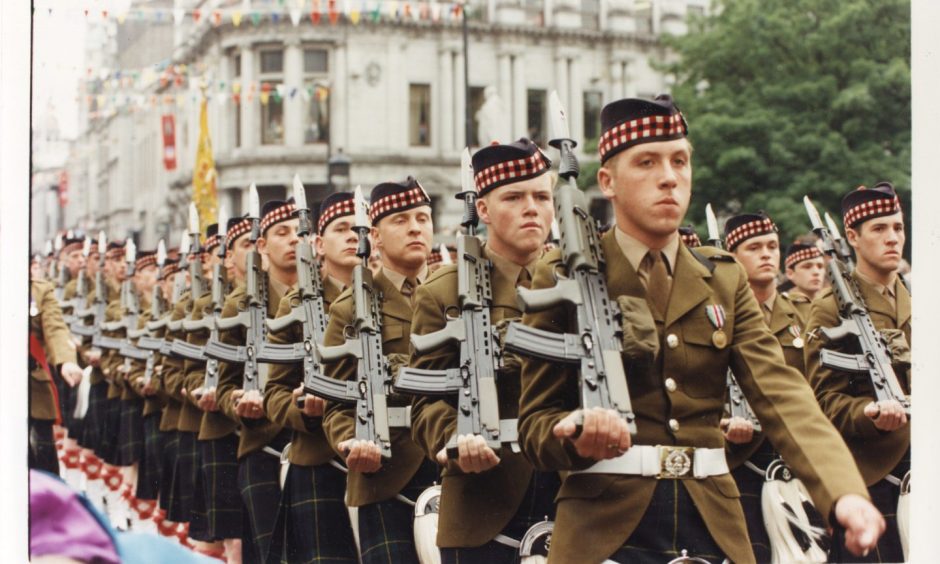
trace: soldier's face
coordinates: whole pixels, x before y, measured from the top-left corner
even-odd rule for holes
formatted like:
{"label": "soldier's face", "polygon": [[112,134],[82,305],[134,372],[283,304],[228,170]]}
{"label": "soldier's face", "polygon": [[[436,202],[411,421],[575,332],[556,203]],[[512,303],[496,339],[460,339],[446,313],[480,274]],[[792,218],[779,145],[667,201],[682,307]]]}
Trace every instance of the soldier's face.
{"label": "soldier's face", "polygon": [[94,277],[97,273],[99,264],[98,255],[90,255],[86,262],[85,266],[86,270],[86,274],[90,277]]}
{"label": "soldier's face", "polygon": [[538,177],[502,186],[485,195],[482,199],[477,200],[477,208],[481,221],[487,225],[489,237],[514,250],[516,254],[527,255],[535,252],[542,248],[548,236],[554,215],[552,188],[552,175],[543,174]]}
{"label": "soldier's face", "polygon": [[665,238],[676,232],[687,210],[690,201],[692,173],[691,158],[691,146],[686,139],[645,143],[634,146],[614,156],[598,171],[597,176],[601,192],[612,202],[618,226],[626,232],[643,241]]}
{"label": "soldier's face", "polygon": [[44,271],[40,262],[35,261],[31,261],[29,270],[30,274],[30,280],[44,280],[45,276]]}
{"label": "soldier's face", "polygon": [[299,227],[299,222],[297,218],[275,224],[267,230],[264,237],[259,239],[258,244],[259,252],[268,259],[269,267],[282,271],[296,270],[296,246],[299,241],[297,232]]}
{"label": "soldier's face", "polygon": [[380,251],[383,263],[391,268],[417,269],[426,263],[431,251],[433,235],[433,225],[430,206],[421,206],[384,217],[373,227],[372,232],[375,247]]}
{"label": "soldier's face", "polygon": [[815,293],[822,289],[825,267],[825,260],[821,257],[817,258],[804,260],[786,269],[786,277],[798,288],[811,296]]}
{"label": "soldier's face", "polygon": [[253,246],[251,242],[249,234],[245,233],[234,242],[232,247],[227,255],[227,259],[231,264],[235,278],[239,280],[245,280],[247,269],[246,261],[247,257]]}
{"label": "soldier's face", "polygon": [[871,219],[854,228],[846,228],[846,237],[849,243],[854,249],[860,263],[865,263],[879,272],[886,274],[897,270],[902,259],[901,255],[906,240],[903,215],[899,212],[893,215]]}
{"label": "soldier's face", "polygon": [[353,229],[353,215],[348,215],[333,220],[324,230],[323,234],[317,237],[316,244],[317,255],[322,257],[326,265],[342,269],[350,269],[360,262],[356,254],[358,243],[358,235]]}
{"label": "soldier's face", "polygon": [[743,265],[748,277],[749,282],[753,284],[765,284],[775,282],[779,269],[780,254],[779,243],[779,236],[775,233],[748,238],[738,245],[733,252],[738,261]]}
{"label": "soldier's face", "polygon": [[138,292],[142,294],[149,294],[152,290],[156,282],[157,267],[154,265],[150,265],[141,269],[137,269],[135,272],[133,281]]}
{"label": "soldier's face", "polygon": [[80,249],[77,249],[68,253],[65,258],[65,264],[69,271],[71,277],[77,276],[79,272],[85,265],[85,257]]}

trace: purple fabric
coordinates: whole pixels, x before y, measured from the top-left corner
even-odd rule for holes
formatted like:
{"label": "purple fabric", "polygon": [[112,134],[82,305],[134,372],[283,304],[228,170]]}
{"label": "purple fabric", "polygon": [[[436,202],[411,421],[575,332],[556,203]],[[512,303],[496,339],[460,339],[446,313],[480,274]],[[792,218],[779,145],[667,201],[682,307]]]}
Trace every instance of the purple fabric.
{"label": "purple fabric", "polygon": [[109,534],[88,511],[75,494],[66,484],[50,475],[40,472],[30,471],[30,551],[33,557],[49,555],[60,555],[84,562],[107,564],[120,564],[120,558]]}

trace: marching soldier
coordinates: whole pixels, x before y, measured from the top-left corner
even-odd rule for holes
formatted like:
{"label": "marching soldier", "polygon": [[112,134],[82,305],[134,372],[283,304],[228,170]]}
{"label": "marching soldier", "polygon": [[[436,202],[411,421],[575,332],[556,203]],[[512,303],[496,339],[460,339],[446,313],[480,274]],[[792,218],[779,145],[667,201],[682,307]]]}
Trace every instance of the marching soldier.
{"label": "marching soldier", "polygon": [[[112,467],[117,467],[120,434],[121,408],[120,400],[121,392],[121,376],[117,369],[123,364],[123,359],[116,350],[103,350],[100,365],[108,385],[105,406],[105,422],[101,445],[101,458],[105,461],[107,470],[114,472]],[[126,278],[125,253],[125,242],[113,241],[108,244],[105,259],[105,280],[112,290],[107,294],[108,300],[105,311],[105,321],[113,322],[120,319],[121,308],[120,297],[122,284]],[[102,331],[102,335],[113,336],[107,331]],[[114,510],[113,505],[108,512]]]}
{"label": "marching soldier", "polygon": [[[220,362],[220,375],[216,401],[224,413],[242,426],[238,450],[238,483],[245,509],[246,524],[243,533],[243,557],[246,562],[264,562],[267,557],[277,513],[280,490],[279,484],[280,454],[289,441],[290,433],[279,424],[272,421],[265,415],[262,396],[259,390],[244,391],[243,386],[243,367],[239,364]],[[291,198],[287,201],[268,201],[261,210],[260,237],[257,242],[257,249],[267,260],[268,268],[264,275],[267,290],[266,317],[273,317],[282,298],[297,284],[297,269],[294,248],[298,242],[297,231],[298,221],[293,215],[296,208]],[[239,304],[247,300],[246,286],[240,286],[226,298],[222,318],[235,316],[239,310]],[[243,327],[221,332],[221,341],[233,345],[245,345],[247,333]],[[233,238],[236,249],[242,235]]]}
{"label": "marching soldier", "polygon": [[[64,286],[63,300],[60,306],[64,314],[75,314],[67,303],[75,297],[77,290],[79,274],[85,267],[85,258],[83,254],[83,248],[84,238],[72,237],[63,240],[63,246],[59,253],[60,261],[60,268],[66,270],[69,280]],[[74,418],[74,412],[77,401],[78,388],[69,387],[62,378],[57,380],[58,392],[62,409],[62,425],[66,431],[66,437],[64,442],[66,454],[77,447],[77,439],[81,437],[82,431],[82,420]]]}
{"label": "marching soldier", "polygon": [[[322,418],[325,404],[323,399],[304,392],[302,365],[273,365],[265,390],[264,409],[272,420],[293,430],[288,457],[290,463],[283,488],[268,562],[315,562],[325,559],[335,562],[358,562],[356,547],[344,498],[346,489],[346,473],[336,466],[336,457],[324,433]],[[353,228],[354,201],[352,193],[336,193],[327,197],[320,206],[317,228],[316,250],[322,266],[323,307],[327,310],[351,283],[353,269],[359,261],[356,252],[358,237]],[[295,324],[283,331],[271,334],[270,342],[280,344],[304,341],[302,328]],[[292,291],[281,300],[277,318],[290,313],[293,301],[299,297],[299,291]],[[299,397],[304,397],[303,409],[298,407]]]}
{"label": "marching soldier", "polygon": [[[569,471],[558,495],[557,517],[549,555],[549,562],[661,562],[677,556],[680,549],[713,563],[727,557],[738,564],[756,561],[748,543],[741,543],[747,534],[738,491],[729,472],[719,422],[722,414],[727,369],[731,366],[770,439],[806,483],[822,514],[847,527],[846,542],[853,554],[870,551],[885,526],[857,474],[851,471],[849,452],[821,411],[804,379],[785,363],[780,347],[767,328],[743,270],[728,253],[706,248],[691,250],[680,244],[677,231],[691,197],[691,155],[685,120],[667,95],[653,100],[623,99],[603,108],[598,181],[603,194],[613,202],[616,225],[601,238],[606,282],[611,300],[629,296],[647,304],[659,337],[659,350],[622,356],[637,432],[632,438],[626,421],[614,410],[579,408],[577,370],[530,357],[523,364],[519,430],[520,442],[530,460],[540,469]],[[547,331],[571,331],[572,320],[561,306],[525,316],[526,325]],[[563,266],[558,252],[551,252],[538,264],[532,288],[551,288]],[[724,316],[711,318],[706,311],[720,308]]]}
{"label": "marching soldier", "polygon": [[[481,435],[463,435],[455,438],[460,456],[449,462],[446,445],[457,432],[456,396],[447,398],[420,397],[413,403],[412,436],[430,458],[445,467],[442,488],[437,541],[443,562],[518,562],[519,549],[505,544],[506,537],[519,541],[533,524],[554,515],[554,498],[561,483],[556,472],[536,472],[523,455],[504,448],[495,452]],[[492,290],[491,323],[495,326],[508,319],[521,317],[515,291],[517,286],[529,287],[554,215],[550,161],[533,142],[523,138],[511,144],[487,146],[472,156],[477,195],[476,209],[489,230],[483,258],[493,263],[489,273]],[[459,310],[457,266],[443,265],[418,289],[412,327],[415,334],[425,334],[444,329],[449,315]],[[501,370],[497,378],[500,419],[515,418],[518,410],[518,371]],[[426,354],[413,353],[411,366],[422,369],[443,369],[459,367],[458,348],[451,346]],[[496,173],[520,161],[526,165],[505,179]]]}
{"label": "marching soldier", "polygon": [[[887,530],[875,549],[865,559],[852,561],[877,562],[899,562],[904,560],[896,515],[901,481],[910,470],[910,424],[903,408],[897,400],[877,401],[870,378],[866,373],[854,374],[826,367],[820,362],[820,352],[825,347],[844,352],[854,352],[841,341],[825,343],[819,330],[836,326],[842,321],[831,288],[813,303],[807,327],[808,335],[805,356],[809,379],[822,408],[842,435],[852,454],[876,507],[886,516]],[[893,357],[894,371],[905,394],[910,395],[911,296],[896,273],[905,242],[904,221],[898,198],[891,183],[883,182],[870,189],[862,187],[846,195],[841,202],[847,240],[855,252],[857,265],[851,276],[858,289],[875,327],[887,340]]]}
{"label": "marching soldier", "polygon": [[786,293],[804,320],[808,318],[812,301],[821,293],[825,284],[825,269],[826,265],[823,254],[815,244],[793,243],[787,248],[784,261],[786,278],[795,286]]}
{"label": "marching soldier", "polygon": [[59,462],[53,435],[53,424],[61,420],[59,399],[53,378],[52,368],[56,368],[59,376],[72,388],[78,384],[82,375],[81,369],[76,363],[76,350],[67,327],[62,318],[61,310],[54,295],[54,285],[50,282],[31,279],[29,313],[30,326],[29,337],[29,392],[30,396],[29,429],[29,467],[59,474]]}
{"label": "marching soldier", "polygon": [[[776,225],[763,211],[756,214],[741,214],[728,219],[725,225],[725,245],[745,270],[750,288],[758,304],[765,323],[782,348],[787,365],[804,375],[802,330],[804,321],[795,304],[786,293],[778,293],[776,286],[780,260],[779,238]],[[745,515],[750,543],[758,562],[771,562],[772,548],[765,523],[761,498],[767,470],[778,457],[773,447],[761,432],[755,433],[752,422],[740,417],[722,418],[720,425],[729,444],[729,465],[741,494],[741,504]]]}
{"label": "marching soldier", "polygon": [[[323,421],[324,430],[332,448],[344,458],[349,469],[346,501],[349,506],[358,508],[358,528],[360,552],[363,564],[409,562],[419,561],[414,544],[412,508],[394,497],[400,494],[413,500],[439,477],[436,465],[427,460],[407,429],[391,428],[391,458],[383,460],[379,446],[370,441],[354,439],[355,406],[329,402]],[[406,355],[409,350],[414,293],[427,275],[427,260],[431,250],[433,229],[429,196],[417,180],[409,176],[404,182],[383,182],[373,188],[370,200],[371,233],[376,247],[381,252],[382,268],[374,278],[374,290],[382,296],[381,311],[382,350],[385,355]],[[343,344],[354,313],[353,294],[348,288],[332,305],[324,343],[329,346]],[[325,364],[326,376],[340,380],[356,380],[356,359],[347,359]],[[411,398],[392,394],[388,399],[389,408],[408,406]]]}

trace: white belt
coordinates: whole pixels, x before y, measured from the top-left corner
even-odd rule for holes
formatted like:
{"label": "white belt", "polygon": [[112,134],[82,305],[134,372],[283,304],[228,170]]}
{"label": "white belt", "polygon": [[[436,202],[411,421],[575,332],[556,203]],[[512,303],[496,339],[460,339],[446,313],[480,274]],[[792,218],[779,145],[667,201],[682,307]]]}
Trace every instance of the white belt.
{"label": "white belt", "polygon": [[616,458],[600,461],[586,469],[571,471],[572,474],[584,473],[603,474],[622,474],[652,477],[659,479],[672,479],[691,478],[700,479],[729,473],[725,450],[720,448],[700,448],[680,446],[656,445],[658,446],[639,445],[633,446],[622,455]]}

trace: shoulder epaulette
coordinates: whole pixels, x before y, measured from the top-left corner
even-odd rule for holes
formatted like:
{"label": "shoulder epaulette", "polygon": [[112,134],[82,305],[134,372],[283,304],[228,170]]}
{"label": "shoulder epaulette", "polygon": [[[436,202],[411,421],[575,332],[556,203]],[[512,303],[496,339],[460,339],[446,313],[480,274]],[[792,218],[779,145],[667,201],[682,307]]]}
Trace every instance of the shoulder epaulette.
{"label": "shoulder epaulette", "polygon": [[450,265],[443,265],[428,276],[424,283],[426,284],[445,277],[449,275],[457,275],[457,265]]}

